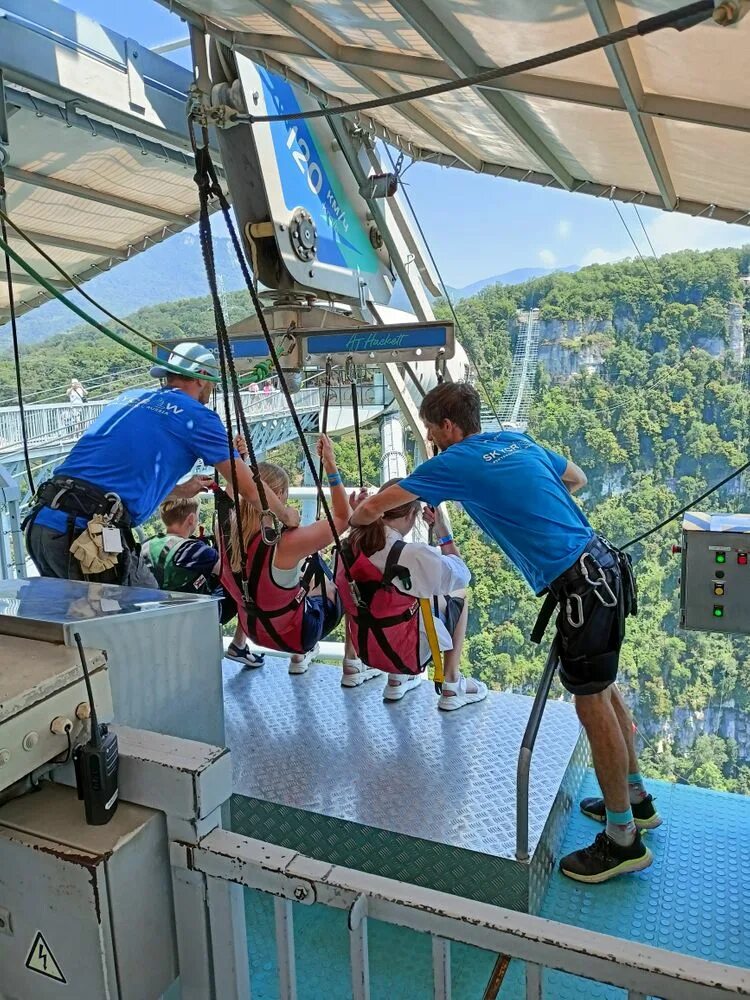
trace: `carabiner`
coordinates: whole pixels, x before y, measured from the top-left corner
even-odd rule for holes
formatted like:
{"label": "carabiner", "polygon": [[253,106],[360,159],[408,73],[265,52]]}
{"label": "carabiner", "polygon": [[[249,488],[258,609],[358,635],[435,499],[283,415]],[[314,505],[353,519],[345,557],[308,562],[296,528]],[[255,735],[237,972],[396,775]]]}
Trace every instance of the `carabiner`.
{"label": "carabiner", "polygon": [[[617,597],[613,591],[607,580],[603,569],[599,563],[593,558],[589,552],[584,552],[581,556],[579,562],[582,574],[587,583],[591,586],[596,597],[604,607],[610,608],[617,606]],[[587,555],[600,574],[599,579],[595,580],[590,577],[586,568],[585,560]],[[606,599],[601,592],[602,590],[607,594],[609,599]]]}
{"label": "carabiner", "polygon": [[281,534],[279,520],[273,512],[269,510],[261,511],[260,524],[261,537],[265,545],[273,546],[278,542]]}
{"label": "carabiner", "polygon": [[435,369],[436,377],[438,384],[443,383],[445,379],[446,367],[445,349],[441,348],[435,360]]}
{"label": "carabiner", "polygon": [[356,384],[357,380],[357,368],[352,355],[349,355],[345,361],[344,370],[344,379],[349,382]]}
{"label": "carabiner", "polygon": [[[566,617],[569,625],[573,628],[577,629],[582,627],[585,621],[584,616],[582,599],[580,595],[575,593],[568,596],[566,603]],[[576,601],[578,615],[577,620],[573,619],[573,601]]]}

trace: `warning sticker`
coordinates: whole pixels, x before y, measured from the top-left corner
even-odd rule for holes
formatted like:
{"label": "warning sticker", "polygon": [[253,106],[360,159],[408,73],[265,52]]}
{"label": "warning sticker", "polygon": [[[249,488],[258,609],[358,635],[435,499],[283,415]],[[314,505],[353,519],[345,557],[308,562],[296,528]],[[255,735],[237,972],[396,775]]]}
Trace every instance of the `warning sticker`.
{"label": "warning sticker", "polygon": [[67,982],[61,970],[41,932],[37,932],[25,964],[29,970],[36,972],[61,983],[66,984]]}

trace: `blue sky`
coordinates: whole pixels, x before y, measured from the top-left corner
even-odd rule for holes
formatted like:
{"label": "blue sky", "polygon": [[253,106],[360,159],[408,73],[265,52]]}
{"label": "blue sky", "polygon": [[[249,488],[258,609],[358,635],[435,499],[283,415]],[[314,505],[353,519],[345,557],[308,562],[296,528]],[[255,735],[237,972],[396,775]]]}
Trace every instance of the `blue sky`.
{"label": "blue sky", "polygon": [[[408,173],[409,192],[447,283],[458,288],[484,277],[523,267],[551,267],[611,261],[636,253],[612,203],[588,197],[423,164],[416,164]],[[186,36],[187,28],[180,20],[152,0],[131,0],[115,3],[110,0],[67,0],[67,5],[119,32],[151,46]],[[749,229],[641,208],[641,215],[657,255],[688,247],[702,249],[750,242]],[[648,244],[631,205],[621,209],[644,256],[649,252]],[[186,66],[190,64],[186,51],[169,54]]]}

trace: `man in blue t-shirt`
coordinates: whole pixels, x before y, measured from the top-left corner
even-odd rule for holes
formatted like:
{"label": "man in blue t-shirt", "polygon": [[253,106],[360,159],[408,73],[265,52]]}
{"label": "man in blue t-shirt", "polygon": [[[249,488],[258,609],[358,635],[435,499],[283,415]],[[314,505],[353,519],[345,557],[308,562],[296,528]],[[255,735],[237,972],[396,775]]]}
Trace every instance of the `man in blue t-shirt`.
{"label": "man in blue t-shirt", "polygon": [[[557,638],[562,683],[575,697],[576,709],[590,741],[595,769],[604,796],[582,801],[583,813],[607,824],[592,845],[562,858],[560,866],[563,873],[576,880],[593,883],[648,867],[654,858],[641,840],[640,831],[662,823],[642,782],[634,747],[632,718],[615,683],[627,609],[632,595],[622,571],[626,558],[597,536],[571,495],[588,482],[581,469],[563,456],[539,446],[527,435],[512,431],[481,433],[479,395],[469,384],[440,384],[425,396],[419,414],[440,453],[417,468],[412,475],[358,505],[350,521],[353,526],[372,523],[385,512],[419,498],[435,507],[447,499],[460,502],[468,514],[501,547],[537,595],[547,591],[558,601]],[[451,544],[451,537],[438,539],[441,546]]]}
{"label": "man in blue t-shirt", "polygon": [[[27,549],[41,576],[156,587],[155,579],[141,559],[131,529],[149,519],[165,498],[190,498],[205,489],[211,480],[197,475],[180,484],[199,459],[230,481],[231,461],[226,431],[218,415],[207,407],[219,371],[212,352],[196,343],[177,344],[169,358],[168,368],[158,364],[151,367],[151,375],[164,381],[159,387],[126,391],[97,417],[50,479],[39,488],[26,530]],[[258,492],[251,474],[243,461],[235,462],[239,491],[252,505],[259,506]],[[297,510],[287,507],[268,489],[268,505],[284,524],[295,526],[300,522]],[[96,546],[84,533],[97,514],[104,517],[110,529]],[[80,553],[86,567],[110,564],[105,570],[86,570],[75,553]]]}

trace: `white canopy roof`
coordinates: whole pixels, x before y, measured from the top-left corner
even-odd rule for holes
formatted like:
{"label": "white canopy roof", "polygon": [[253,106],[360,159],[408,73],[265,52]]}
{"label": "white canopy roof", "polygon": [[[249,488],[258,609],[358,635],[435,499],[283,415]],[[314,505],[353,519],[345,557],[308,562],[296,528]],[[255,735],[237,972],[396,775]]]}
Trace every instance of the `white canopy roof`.
{"label": "white canopy roof", "polygon": [[[735,222],[750,223],[750,17],[731,28],[709,22],[679,33],[670,28],[647,37],[474,88],[375,110],[366,121],[373,130],[419,158],[478,171]],[[316,0],[158,0],[167,7],[293,81],[303,82],[319,97],[350,103],[415,89],[550,52],[680,6],[677,0]]]}
{"label": "white canopy roof", "polygon": [[[192,224],[197,218],[198,198],[186,120],[186,93],[192,79],[191,72],[51,0],[3,0],[0,16],[0,67],[3,73],[7,116],[7,144],[2,142],[3,123],[0,118],[0,154],[5,158],[8,215],[77,281],[86,280]],[[14,298],[21,313],[51,298],[17,263],[13,261]],[[71,287],[50,265],[10,228],[10,247],[62,291]],[[8,319],[8,292],[4,265],[0,273],[0,324]]]}

